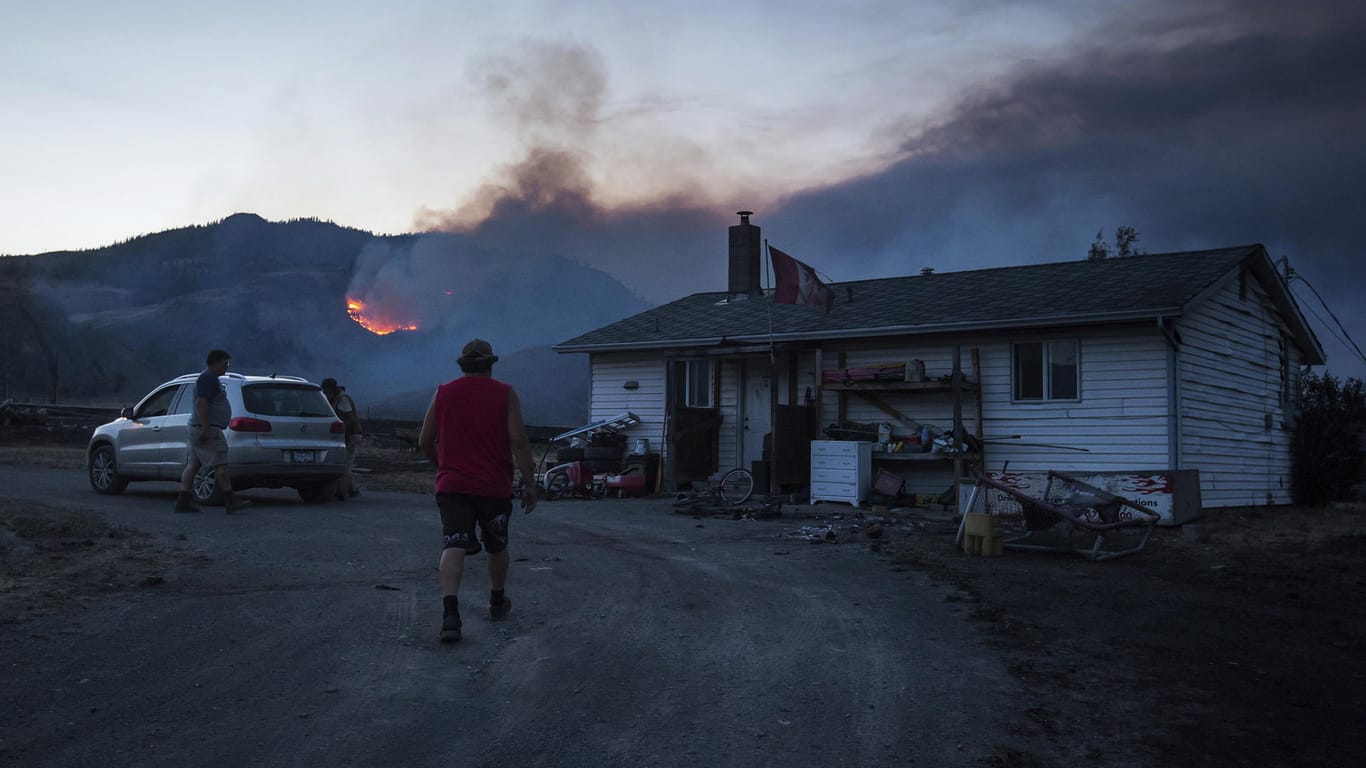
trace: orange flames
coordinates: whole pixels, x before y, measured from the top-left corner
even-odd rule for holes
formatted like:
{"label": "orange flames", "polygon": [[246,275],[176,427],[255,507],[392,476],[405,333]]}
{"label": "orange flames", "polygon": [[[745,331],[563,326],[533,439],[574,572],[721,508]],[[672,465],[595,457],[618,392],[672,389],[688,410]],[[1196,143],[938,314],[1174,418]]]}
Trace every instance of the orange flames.
{"label": "orange flames", "polygon": [[347,297],[347,311],[351,319],[372,333],[379,335],[385,335],[398,331],[416,331],[418,326],[414,323],[397,321],[378,315],[372,311],[367,312],[365,302],[359,299]]}

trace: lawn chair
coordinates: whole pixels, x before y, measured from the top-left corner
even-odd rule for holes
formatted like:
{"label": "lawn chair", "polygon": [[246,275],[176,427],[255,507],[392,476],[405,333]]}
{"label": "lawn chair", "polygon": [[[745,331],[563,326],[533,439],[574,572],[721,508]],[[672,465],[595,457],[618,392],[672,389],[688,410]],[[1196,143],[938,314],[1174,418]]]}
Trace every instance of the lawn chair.
{"label": "lawn chair", "polygon": [[[1096,562],[1139,552],[1145,546],[1160,515],[1120,496],[1088,484],[1070,475],[1049,470],[1043,498],[1035,497],[1005,483],[982,475],[978,478],[974,496],[986,488],[998,491],[1020,506],[1023,518],[1024,532],[1002,537],[1002,545],[1009,549],[1052,551],[1072,551]],[[1075,547],[1073,534],[1078,532],[1091,536],[1090,545]],[[1111,544],[1122,543],[1119,548],[1106,548],[1107,537]]]}

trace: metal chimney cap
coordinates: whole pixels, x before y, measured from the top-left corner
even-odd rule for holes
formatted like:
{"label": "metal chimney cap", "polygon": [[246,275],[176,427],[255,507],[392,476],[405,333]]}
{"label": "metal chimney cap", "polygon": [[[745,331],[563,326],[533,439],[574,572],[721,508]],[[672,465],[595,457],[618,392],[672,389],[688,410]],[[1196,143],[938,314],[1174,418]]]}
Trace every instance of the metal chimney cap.
{"label": "metal chimney cap", "polygon": [[753,215],[753,211],[743,210],[735,212],[741,217],[741,224],[749,224],[749,216]]}

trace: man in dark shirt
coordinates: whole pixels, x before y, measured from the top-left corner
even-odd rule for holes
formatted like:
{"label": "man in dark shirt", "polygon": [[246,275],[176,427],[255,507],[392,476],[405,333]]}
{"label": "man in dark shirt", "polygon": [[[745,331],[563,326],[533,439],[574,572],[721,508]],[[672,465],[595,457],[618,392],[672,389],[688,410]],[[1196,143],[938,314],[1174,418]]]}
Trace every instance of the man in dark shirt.
{"label": "man in dark shirt", "polygon": [[512,607],[504,592],[509,569],[508,534],[516,466],[522,477],[521,507],[529,514],[538,501],[533,462],[518,397],[511,386],[492,378],[492,366],[498,359],[487,340],[474,339],[467,344],[457,361],[464,375],[439,387],[426,414],[419,438],[420,449],[437,467],[435,491],[443,529],[443,548],[439,563],[439,583],[443,597],[442,642],[460,641],[462,628],[458,599],[465,555],[487,550],[490,582],[490,619],[504,619]]}
{"label": "man in dark shirt", "polygon": [[193,479],[202,465],[213,469],[217,489],[221,492],[226,511],[235,512],[249,505],[249,501],[240,498],[233,492],[228,466],[228,448],[224,432],[231,419],[231,406],[218,378],[226,374],[232,358],[225,350],[215,349],[208,353],[206,361],[207,366],[195,383],[194,407],[189,422],[189,453],[186,467],[181,477],[181,488],[175,507],[175,512],[191,512],[199,510],[193,492]]}

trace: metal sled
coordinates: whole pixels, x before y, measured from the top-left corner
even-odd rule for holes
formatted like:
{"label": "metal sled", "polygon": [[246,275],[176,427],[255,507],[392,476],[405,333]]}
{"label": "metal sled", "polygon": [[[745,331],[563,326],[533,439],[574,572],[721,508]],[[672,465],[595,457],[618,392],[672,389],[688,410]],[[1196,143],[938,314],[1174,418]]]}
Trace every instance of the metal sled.
{"label": "metal sled", "polygon": [[[1009,549],[1074,552],[1095,561],[1110,559],[1142,551],[1160,515],[1125,498],[1088,484],[1062,472],[1048,471],[1043,498],[1035,497],[1005,483],[980,475],[972,497],[987,489],[998,491],[1019,506],[1022,513],[1024,532],[1004,535],[1001,544]],[[1073,534],[1077,532],[1091,536],[1090,545],[1077,548]],[[1107,548],[1107,544],[1121,543],[1120,548]]]}

